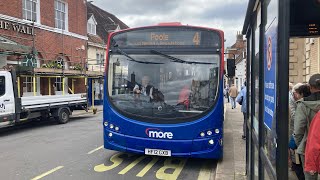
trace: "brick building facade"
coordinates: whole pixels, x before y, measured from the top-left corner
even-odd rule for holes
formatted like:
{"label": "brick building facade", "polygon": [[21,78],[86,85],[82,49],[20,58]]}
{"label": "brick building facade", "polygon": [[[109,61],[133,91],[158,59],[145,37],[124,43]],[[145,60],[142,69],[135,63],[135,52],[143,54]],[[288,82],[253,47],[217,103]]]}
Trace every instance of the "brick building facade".
{"label": "brick building facade", "polygon": [[[39,75],[35,78],[31,77],[21,77],[20,83],[21,87],[21,95],[45,95],[59,93],[75,93],[86,92],[85,82],[85,78],[72,78],[84,74],[87,54],[87,12],[85,1],[73,0],[1,0],[0,11],[0,68],[7,65],[11,65],[34,66],[34,71]],[[31,90],[35,80],[36,84],[36,94]],[[61,87],[64,83],[65,87]]]}

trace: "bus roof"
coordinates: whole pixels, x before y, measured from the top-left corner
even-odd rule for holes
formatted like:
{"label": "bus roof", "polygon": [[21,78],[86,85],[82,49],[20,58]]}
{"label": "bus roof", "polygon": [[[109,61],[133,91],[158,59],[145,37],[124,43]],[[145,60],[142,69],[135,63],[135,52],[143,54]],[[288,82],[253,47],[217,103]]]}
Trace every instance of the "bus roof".
{"label": "bus roof", "polygon": [[182,26],[182,23],[180,22],[162,22],[157,25],[161,26]]}

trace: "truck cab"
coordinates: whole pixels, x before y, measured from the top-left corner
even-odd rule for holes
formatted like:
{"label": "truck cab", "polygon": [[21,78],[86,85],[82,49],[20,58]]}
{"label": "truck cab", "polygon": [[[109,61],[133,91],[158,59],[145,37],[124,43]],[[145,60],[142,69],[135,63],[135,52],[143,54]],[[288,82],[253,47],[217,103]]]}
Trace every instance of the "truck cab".
{"label": "truck cab", "polygon": [[7,71],[0,71],[0,125],[10,124],[11,122],[7,120],[14,119],[15,119],[15,98],[14,94],[12,77],[11,73]]}

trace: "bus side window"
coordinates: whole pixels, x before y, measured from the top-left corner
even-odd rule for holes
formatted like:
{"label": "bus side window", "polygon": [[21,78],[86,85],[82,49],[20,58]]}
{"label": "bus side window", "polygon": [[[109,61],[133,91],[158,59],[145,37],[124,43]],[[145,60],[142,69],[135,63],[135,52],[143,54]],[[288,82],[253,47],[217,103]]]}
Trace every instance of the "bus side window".
{"label": "bus side window", "polygon": [[3,96],[5,93],[5,85],[6,87],[5,81],[5,77],[4,76],[0,76],[0,96]]}

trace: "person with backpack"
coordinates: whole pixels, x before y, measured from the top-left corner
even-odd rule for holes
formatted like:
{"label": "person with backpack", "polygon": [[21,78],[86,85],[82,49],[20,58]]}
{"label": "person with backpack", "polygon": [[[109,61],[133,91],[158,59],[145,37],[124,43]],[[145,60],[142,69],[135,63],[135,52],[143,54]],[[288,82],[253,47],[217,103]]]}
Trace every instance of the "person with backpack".
{"label": "person with backpack", "polygon": [[[310,77],[309,82],[310,89],[311,95],[306,97],[301,100],[297,101],[297,108],[295,113],[294,126],[294,132],[293,136],[294,142],[297,146],[297,152],[301,159],[303,165],[305,177],[306,180],[317,180],[319,171],[320,170],[319,163],[320,163],[318,157],[314,156],[306,151],[306,147],[312,147],[312,146],[320,148],[319,141],[311,141],[306,139],[310,136],[319,136],[319,132],[313,131],[311,132],[317,134],[308,134],[310,125],[312,122],[316,122],[319,126],[320,112],[318,112],[320,109],[320,74],[315,74]],[[309,167],[306,169],[306,165]],[[311,171],[310,169],[315,169]]]}

